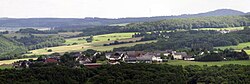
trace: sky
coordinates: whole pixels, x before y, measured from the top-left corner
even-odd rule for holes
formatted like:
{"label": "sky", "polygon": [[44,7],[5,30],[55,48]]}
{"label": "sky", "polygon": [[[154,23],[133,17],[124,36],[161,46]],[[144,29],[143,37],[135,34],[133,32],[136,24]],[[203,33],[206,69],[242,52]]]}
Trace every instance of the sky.
{"label": "sky", "polygon": [[40,18],[44,17],[65,18],[78,18],[91,17],[110,18],[114,18],[137,17],[142,17],[159,16],[174,15],[189,14],[193,14],[216,10],[217,9],[232,9],[241,11],[246,12],[250,12],[250,0],[0,0],[0,17],[19,18]]}

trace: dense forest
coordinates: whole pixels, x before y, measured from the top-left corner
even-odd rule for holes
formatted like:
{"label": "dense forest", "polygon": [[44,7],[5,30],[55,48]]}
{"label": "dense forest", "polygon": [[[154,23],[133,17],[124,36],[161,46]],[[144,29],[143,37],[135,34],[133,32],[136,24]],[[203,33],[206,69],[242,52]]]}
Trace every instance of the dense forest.
{"label": "dense forest", "polygon": [[27,29],[21,29],[15,33],[19,33],[30,34],[56,34],[59,32],[55,31],[51,30],[52,31],[46,30],[48,31],[41,31],[37,29],[29,28],[25,28]]}
{"label": "dense forest", "polygon": [[132,64],[110,65],[105,65],[98,68],[90,69],[84,67],[80,68],[70,68],[62,66],[57,66],[54,64],[46,64],[39,67],[34,66],[30,68],[24,69],[10,69],[0,70],[0,81],[5,84],[10,83],[47,83],[60,84],[64,83],[77,84],[82,84],[86,83],[91,84],[137,84],[183,84],[188,83],[186,84],[207,83],[205,84],[211,83],[220,84],[222,83],[239,84],[239,83],[246,84],[250,83],[250,66],[242,65],[234,65],[212,66],[200,66],[194,65],[184,66],[179,66],[163,64]]}
{"label": "dense forest", "polygon": [[128,24],[125,28],[124,26],[123,31],[153,31],[168,30],[185,29],[190,30],[188,29],[201,28],[220,28],[235,27],[244,26],[248,25],[249,21],[249,19],[243,16],[221,16],[219,17],[206,17],[192,18],[188,18],[172,19],[159,21],[153,22],[134,23]]}
{"label": "dense forest", "polygon": [[0,35],[0,58],[1,60],[6,59],[10,59],[17,58],[21,56],[21,54],[23,54],[27,53],[28,50],[38,49],[41,48],[57,46],[62,45],[65,41],[66,40],[62,37],[58,36],[37,36],[30,34],[26,34],[22,36],[18,36],[8,37],[8,38],[2,35]]}
{"label": "dense forest", "polygon": [[17,56],[22,53],[25,53],[27,50],[22,44],[16,41],[5,37],[1,35],[0,36],[0,57],[4,56],[5,57],[13,57]]}
{"label": "dense forest", "polygon": [[152,22],[151,22],[131,23],[125,26],[98,26],[87,28],[79,29],[76,31],[80,31],[84,32],[77,36],[85,36],[94,35],[111,33],[118,32],[146,32],[157,31],[176,30],[182,29],[187,30],[201,28],[219,28],[238,27],[243,26],[250,25],[250,20],[247,18],[250,18],[250,17],[246,15],[244,16],[230,16],[206,17],[188,18],[181,18],[164,20]]}
{"label": "dense forest", "polygon": [[186,31],[168,32],[160,32],[152,33],[148,35],[144,35],[145,37],[143,38],[152,39],[158,39],[158,41],[154,43],[143,44],[139,44],[132,47],[125,47],[117,48],[113,49],[116,51],[142,50],[157,50],[176,49],[174,50],[181,49],[205,49],[209,50],[213,49],[213,47],[221,46],[236,45],[243,42],[249,42],[250,40],[249,36],[250,30],[250,29],[243,29],[245,30],[237,31],[232,33],[222,34],[220,32],[214,31],[198,31],[194,30]]}
{"label": "dense forest", "polygon": [[63,44],[65,41],[66,40],[62,37],[56,36],[35,36],[31,34],[28,34],[30,35],[23,37],[19,38],[15,38],[14,36],[14,40],[15,40],[23,44],[24,44],[25,47],[27,47],[27,49],[31,50],[47,47],[52,47],[56,46],[63,45]]}

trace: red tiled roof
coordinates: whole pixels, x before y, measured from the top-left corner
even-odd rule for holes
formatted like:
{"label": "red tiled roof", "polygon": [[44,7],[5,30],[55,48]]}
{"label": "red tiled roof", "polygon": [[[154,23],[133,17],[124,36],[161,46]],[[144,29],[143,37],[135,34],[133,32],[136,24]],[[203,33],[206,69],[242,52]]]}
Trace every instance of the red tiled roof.
{"label": "red tiled roof", "polygon": [[57,60],[52,58],[49,58],[44,61],[47,63],[54,63],[59,62]]}

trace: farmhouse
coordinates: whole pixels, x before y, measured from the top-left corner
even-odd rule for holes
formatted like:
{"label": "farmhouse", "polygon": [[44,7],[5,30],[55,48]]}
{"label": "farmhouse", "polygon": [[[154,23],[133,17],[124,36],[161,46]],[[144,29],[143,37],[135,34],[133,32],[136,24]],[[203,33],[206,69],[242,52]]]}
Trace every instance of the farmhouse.
{"label": "farmhouse", "polygon": [[116,52],[114,53],[109,53],[105,54],[107,59],[108,59],[110,65],[111,64],[118,64],[121,62],[119,61],[124,61],[125,53],[123,52]]}
{"label": "farmhouse", "polygon": [[77,57],[79,58],[75,61],[79,61],[79,64],[84,64],[91,63],[92,62],[92,58],[84,56],[80,56],[82,57]]}
{"label": "farmhouse", "polygon": [[158,62],[162,62],[162,60],[158,54],[157,56],[157,53],[148,52],[136,51],[129,51],[131,52],[126,52],[128,53],[125,59],[125,62],[128,63],[147,63]]}
{"label": "farmhouse", "polygon": [[44,63],[56,63],[60,60],[59,59],[53,58],[48,58],[46,59],[45,59]]}

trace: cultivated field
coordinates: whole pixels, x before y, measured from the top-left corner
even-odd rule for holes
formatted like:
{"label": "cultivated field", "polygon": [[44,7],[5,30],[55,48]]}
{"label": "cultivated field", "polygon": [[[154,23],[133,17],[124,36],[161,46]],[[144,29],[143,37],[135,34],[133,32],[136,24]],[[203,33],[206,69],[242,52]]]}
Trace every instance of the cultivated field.
{"label": "cultivated field", "polygon": [[[250,48],[250,42],[245,42],[247,43],[240,43],[239,45],[233,46],[228,46],[216,47],[214,48],[224,49],[229,48],[227,49],[231,48],[236,49],[234,50],[239,51],[245,47],[249,46]],[[245,50],[247,53],[248,54],[250,55],[250,50]]]}
{"label": "cultivated field", "polygon": [[16,61],[23,60],[25,60],[34,59],[34,60],[38,58],[22,58],[24,59],[19,59],[7,60],[0,61],[0,65],[7,64],[11,64]]}
{"label": "cultivated field", "polygon": [[245,47],[250,46],[250,42],[245,42],[247,43],[240,43],[239,45],[233,46],[228,46],[216,47],[217,48],[224,49],[229,48],[238,49],[236,50],[243,49]]}
{"label": "cultivated field", "polygon": [[212,62],[203,62],[191,61],[177,60],[171,60],[168,62],[166,62],[166,64],[175,65],[180,65],[184,66],[191,65],[197,65],[201,66],[205,65],[210,66],[216,65],[219,66],[227,64],[233,64],[246,65],[250,65],[250,61],[248,60],[244,60],[230,61],[226,61]]}
{"label": "cultivated field", "polygon": [[[93,36],[94,38],[93,42],[99,42],[108,41],[109,38],[110,40],[111,41],[118,40],[132,38],[132,35],[135,33],[133,32],[129,33],[118,33],[106,34]],[[74,38],[68,39],[66,40],[65,44],[71,44],[75,43],[82,44],[87,43],[85,39],[89,37],[76,37],[78,38]]]}
{"label": "cultivated field", "polygon": [[[134,41],[142,39],[140,38],[142,37],[136,38],[132,38],[132,35],[135,33],[133,32],[130,33],[118,33],[106,34],[94,36],[94,39],[92,43],[87,43],[85,39],[83,39],[87,37],[80,37],[76,38],[66,39],[65,46],[61,46],[55,47],[46,48],[34,50],[30,51],[33,53],[31,54],[26,54],[29,55],[34,55],[49,54],[57,52],[57,53],[72,52],[83,51],[88,49],[92,49],[100,51],[110,51],[114,49],[112,48],[124,47],[133,46],[137,44],[143,44],[147,43],[156,42],[156,40],[140,42],[129,43],[125,44],[114,45],[108,46],[103,46],[103,44],[111,43],[112,42],[116,40],[119,41]],[[52,52],[47,52],[48,49],[52,49]],[[76,45],[72,45],[73,43],[77,43]],[[109,39],[111,40],[108,40]]]}

